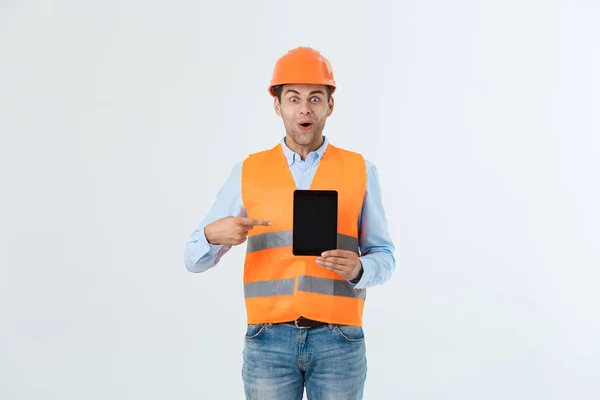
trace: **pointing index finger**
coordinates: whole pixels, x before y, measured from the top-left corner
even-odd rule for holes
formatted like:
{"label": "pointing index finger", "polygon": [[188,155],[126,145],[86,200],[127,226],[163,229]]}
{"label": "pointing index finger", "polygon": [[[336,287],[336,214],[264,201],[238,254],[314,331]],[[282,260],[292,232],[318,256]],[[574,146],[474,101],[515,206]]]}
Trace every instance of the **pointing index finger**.
{"label": "pointing index finger", "polygon": [[272,224],[271,221],[267,220],[250,218],[246,221],[246,225],[251,226],[269,226]]}

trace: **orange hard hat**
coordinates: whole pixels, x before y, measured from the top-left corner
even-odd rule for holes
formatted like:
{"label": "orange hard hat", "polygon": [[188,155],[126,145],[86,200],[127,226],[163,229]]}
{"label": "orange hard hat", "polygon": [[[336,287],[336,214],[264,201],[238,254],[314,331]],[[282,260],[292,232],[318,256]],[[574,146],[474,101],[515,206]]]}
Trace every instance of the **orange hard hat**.
{"label": "orange hard hat", "polygon": [[278,60],[275,66],[271,82],[268,89],[270,94],[274,97],[277,97],[273,86],[284,84],[296,83],[297,84],[321,84],[331,86],[333,94],[336,86],[331,65],[327,59],[317,51],[309,47],[298,47],[289,51]]}

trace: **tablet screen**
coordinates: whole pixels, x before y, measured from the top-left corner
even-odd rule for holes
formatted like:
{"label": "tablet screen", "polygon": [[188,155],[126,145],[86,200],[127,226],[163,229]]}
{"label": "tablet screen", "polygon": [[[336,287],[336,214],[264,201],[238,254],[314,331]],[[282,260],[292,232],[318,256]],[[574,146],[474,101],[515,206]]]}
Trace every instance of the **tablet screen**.
{"label": "tablet screen", "polygon": [[320,256],[322,252],[329,250],[333,250],[337,248],[338,215],[338,193],[334,190],[295,190],[294,195],[293,236],[293,255],[316,256]]}

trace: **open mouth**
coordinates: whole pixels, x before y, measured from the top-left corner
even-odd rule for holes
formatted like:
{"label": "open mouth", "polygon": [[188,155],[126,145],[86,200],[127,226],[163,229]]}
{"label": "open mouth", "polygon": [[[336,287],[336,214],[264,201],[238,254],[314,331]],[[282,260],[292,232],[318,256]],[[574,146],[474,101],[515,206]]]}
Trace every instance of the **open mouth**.
{"label": "open mouth", "polygon": [[313,124],[310,122],[302,122],[304,123],[300,123],[299,126],[301,130],[307,130],[311,128]]}

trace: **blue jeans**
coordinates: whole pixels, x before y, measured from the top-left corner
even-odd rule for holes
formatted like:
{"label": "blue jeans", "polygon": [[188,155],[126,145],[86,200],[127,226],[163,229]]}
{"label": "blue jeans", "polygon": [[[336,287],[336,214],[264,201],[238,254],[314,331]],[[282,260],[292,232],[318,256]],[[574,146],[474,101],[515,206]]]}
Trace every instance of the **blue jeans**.
{"label": "blue jeans", "polygon": [[244,346],[242,376],[247,400],[302,400],[305,386],[308,400],[340,399],[347,400],[359,400],[363,398],[363,391],[367,370],[366,354],[364,333],[362,327],[337,325],[326,325],[310,328],[298,328],[292,324],[248,324]]}

